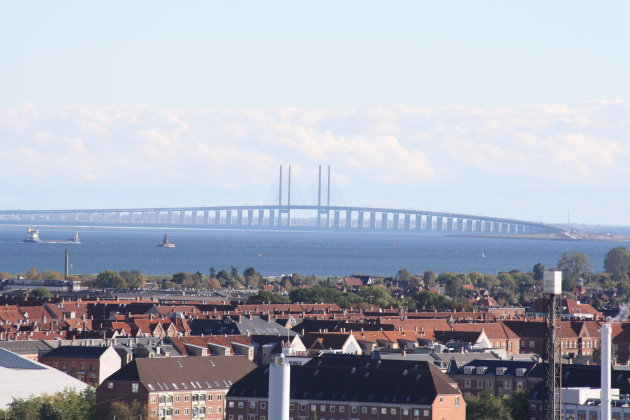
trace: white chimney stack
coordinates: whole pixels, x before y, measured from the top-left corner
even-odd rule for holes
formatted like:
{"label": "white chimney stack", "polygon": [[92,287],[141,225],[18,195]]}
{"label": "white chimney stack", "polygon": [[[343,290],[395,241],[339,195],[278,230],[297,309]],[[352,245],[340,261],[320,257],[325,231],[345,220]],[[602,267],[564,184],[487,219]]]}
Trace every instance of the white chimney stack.
{"label": "white chimney stack", "polygon": [[275,358],[269,367],[269,381],[268,404],[268,418],[271,420],[289,420],[290,386],[290,365],[285,359],[284,355],[281,354]]}
{"label": "white chimney stack", "polygon": [[600,420],[611,420],[611,325],[607,323],[601,326],[601,342],[600,346],[601,352],[601,394],[600,398],[601,402],[600,406],[601,410]]}

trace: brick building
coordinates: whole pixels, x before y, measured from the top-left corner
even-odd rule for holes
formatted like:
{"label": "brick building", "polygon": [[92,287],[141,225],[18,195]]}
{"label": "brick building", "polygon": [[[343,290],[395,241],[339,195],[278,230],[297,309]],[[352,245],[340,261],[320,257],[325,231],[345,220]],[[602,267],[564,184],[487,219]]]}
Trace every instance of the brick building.
{"label": "brick building", "polygon": [[88,384],[95,387],[99,385],[104,379],[120,369],[121,365],[121,358],[114,348],[109,346],[61,346],[44,353],[39,356],[39,362],[55,368]]}
{"label": "brick building", "polygon": [[136,401],[148,405],[149,419],[194,419],[223,420],[225,412],[225,396],[231,385],[256,367],[254,363],[242,356],[197,356],[193,357],[161,358],[136,359],[106,379],[96,390],[97,406],[107,405],[117,401],[129,403]]}
{"label": "brick building", "polygon": [[[319,420],[372,419],[392,420],[465,419],[466,405],[460,392],[451,380],[436,367],[427,362],[414,362],[395,360],[381,360],[358,356],[340,357],[318,357],[304,366],[291,366],[290,420],[309,420],[315,414]],[[247,374],[233,385],[228,395],[227,420],[273,420],[268,417],[268,367],[262,366]]]}

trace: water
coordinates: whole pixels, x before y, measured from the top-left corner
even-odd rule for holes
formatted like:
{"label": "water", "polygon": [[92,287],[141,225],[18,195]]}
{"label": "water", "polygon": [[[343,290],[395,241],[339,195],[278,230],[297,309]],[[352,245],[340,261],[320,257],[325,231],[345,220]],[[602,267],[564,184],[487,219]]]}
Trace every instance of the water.
{"label": "water", "polygon": [[[0,272],[23,273],[32,267],[63,271],[64,249],[70,249],[71,273],[97,273],[107,269],[122,270],[136,269],[146,274],[171,274],[182,271],[207,273],[210,267],[229,270],[232,264],[241,271],[251,266],[265,275],[276,275],[294,273],[326,276],[355,274],[392,275],[404,267],[414,273],[421,273],[425,270],[463,272],[476,271],[493,274],[514,269],[530,272],[535,263],[541,262],[548,267],[554,267],[563,252],[578,251],[589,255],[594,271],[602,271],[605,252],[616,246],[630,247],[630,243],[576,241],[551,241],[527,239],[454,237],[435,234],[344,232],[306,232],[125,228],[82,228],[39,227],[41,239],[63,239],[72,237],[78,229],[83,244],[77,245],[23,243],[27,228],[15,226],[0,226]],[[165,231],[177,247],[173,249],[159,248]]]}

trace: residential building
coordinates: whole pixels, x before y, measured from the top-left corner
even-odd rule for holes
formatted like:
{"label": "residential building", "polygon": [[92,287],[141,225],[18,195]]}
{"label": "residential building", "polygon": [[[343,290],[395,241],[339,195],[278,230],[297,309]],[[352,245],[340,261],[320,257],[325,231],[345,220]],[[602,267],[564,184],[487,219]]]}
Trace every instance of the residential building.
{"label": "residential building", "polygon": [[154,358],[136,359],[106,379],[96,390],[97,406],[106,405],[116,401],[131,403],[136,401],[148,405],[149,419],[192,419],[223,420],[225,412],[225,397],[232,384],[257,367],[254,363],[242,356],[202,356],[198,357]]}
{"label": "residential building", "polygon": [[46,352],[39,356],[39,361],[47,365],[60,370],[90,385],[95,387],[102,383],[104,379],[120,369],[121,365],[121,358],[117,351],[111,346],[78,346],[69,345],[59,347]]}

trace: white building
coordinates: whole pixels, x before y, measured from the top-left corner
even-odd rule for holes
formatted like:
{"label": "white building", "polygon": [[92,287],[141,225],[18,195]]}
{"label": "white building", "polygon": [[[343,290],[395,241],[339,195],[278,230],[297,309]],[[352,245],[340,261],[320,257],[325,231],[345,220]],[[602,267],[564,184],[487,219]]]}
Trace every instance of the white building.
{"label": "white building", "polygon": [[27,398],[47,394],[52,394],[69,389],[79,392],[87,388],[88,385],[58,370],[37,362],[28,359],[6,350],[0,348],[0,408],[5,408],[12,402],[14,398]]}

